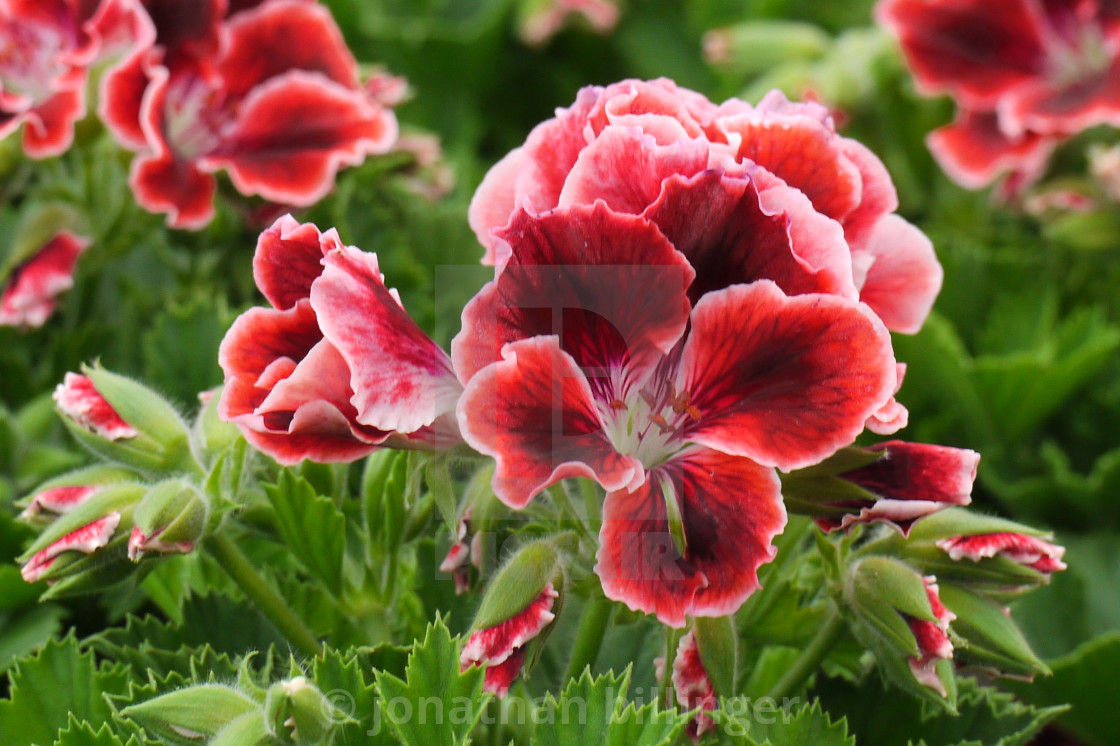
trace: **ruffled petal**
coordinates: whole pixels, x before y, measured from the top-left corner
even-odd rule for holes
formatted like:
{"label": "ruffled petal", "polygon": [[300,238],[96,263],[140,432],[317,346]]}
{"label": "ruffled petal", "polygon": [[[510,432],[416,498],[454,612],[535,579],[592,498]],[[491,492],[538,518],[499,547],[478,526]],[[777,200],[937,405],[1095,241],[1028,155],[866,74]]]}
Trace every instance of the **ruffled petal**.
{"label": "ruffled petal", "polygon": [[[684,332],[690,307],[686,292],[695,272],[652,223],[639,217],[614,213],[599,201],[593,206],[575,206],[536,217],[520,210],[506,229],[495,234],[512,250],[507,265],[464,309],[462,330],[451,345],[455,369],[463,382],[468,381],[480,368],[501,359],[503,345],[511,341],[539,335],[559,334],[561,346],[591,377],[604,376],[625,366],[639,370],[669,350]],[[638,294],[620,292],[625,288],[642,288]]]}
{"label": "ruffled petal", "polygon": [[98,115],[117,141],[122,145],[135,151],[143,150],[147,144],[146,134],[141,124],[143,98],[149,83],[149,78],[146,69],[150,52],[146,50],[133,55],[105,73],[101,81],[98,108]]}
{"label": "ruffled petal", "polygon": [[992,113],[978,113],[965,110],[960,112],[954,122],[930,133],[927,139],[928,146],[941,167],[952,180],[966,188],[977,189],[987,185],[1002,173],[1010,171],[1019,173],[1024,187],[1039,177],[1045,169],[1051,153],[1060,139],[1029,132],[1012,139],[1001,130],[997,116]]}
{"label": "ruffled petal", "polygon": [[1004,99],[998,107],[1000,119],[1007,130],[1062,136],[1082,131],[1101,124],[1107,124],[1113,127],[1120,126],[1120,57],[1103,69],[1083,76],[1063,86],[1056,85],[1044,79],[1035,80],[1018,89],[1015,96]]}
{"label": "ruffled petal", "polygon": [[664,179],[676,174],[692,176],[708,167],[711,147],[706,141],[686,139],[661,145],[652,137],[635,128],[609,126],[580,153],[567,178],[559,198],[559,205],[589,204],[602,199],[613,211],[640,214],[659,197]]}
{"label": "ruffled petal", "polygon": [[815,212],[809,202],[797,191],[780,185],[760,193],[751,179],[734,177],[717,170],[708,170],[689,178],[677,174],[664,180],[659,197],[642,215],[657,224],[675,248],[684,254],[698,275],[689,290],[689,298],[695,303],[705,292],[760,279],[771,279],[789,295],[817,292],[837,294],[854,300],[857,296],[852,277],[850,254],[839,225]]}
{"label": "ruffled petal", "polygon": [[738,155],[761,166],[791,186],[801,190],[810,200],[817,211],[839,221],[855,210],[861,201],[862,185],[859,171],[843,153],[830,119],[821,120],[812,104],[791,104],[779,92],[769,94],[752,112],[720,117],[719,122],[724,131],[742,137]]}
{"label": "ruffled petal", "polygon": [[882,217],[870,233],[864,250],[871,262],[859,293],[860,300],[868,304],[892,331],[913,334],[919,331],[930,312],[942,285],[943,270],[938,261],[931,242],[923,232],[897,215],[891,214]]}
{"label": "ruffled petal", "polygon": [[25,152],[29,157],[39,159],[56,156],[65,152],[73,142],[75,122],[85,116],[85,105],[84,88],[73,90],[64,90],[58,92],[26,113],[25,120],[23,146]]}
{"label": "ruffled petal", "polygon": [[677,390],[688,392],[698,416],[680,437],[788,471],[812,464],[854,441],[868,417],[881,408],[894,393],[896,369],[888,331],[866,307],[828,295],[785,296],[772,282],[761,281],[748,285],[739,285],[705,295],[693,310],[691,331],[685,344],[677,380]]}
{"label": "ruffled petal", "polygon": [[516,209],[527,202],[533,210],[540,212],[556,207],[566,179],[581,151],[589,143],[589,136],[585,131],[588,113],[598,99],[602,89],[594,86],[580,89],[573,107],[557,109],[555,117],[536,126],[529,135],[523,148],[513,151],[492,168],[472,198],[469,210],[470,225],[486,250],[483,264],[499,263],[501,258],[495,251],[490,229],[505,226]]}
{"label": "ruffled petal", "polygon": [[[684,626],[686,616],[722,616],[734,613],[758,586],[757,569],[775,555],[770,541],[785,528],[786,517],[776,473],[749,460],[697,447],[651,472],[646,482],[632,492],[620,490],[609,492],[604,507],[596,569],[607,597],[626,603],[630,608],[656,615],[661,622],[676,627]],[[671,485],[680,509],[686,546],[683,558],[678,552],[668,518],[665,489]]]}
{"label": "ruffled petal", "polygon": [[258,287],[273,306],[280,309],[290,308],[302,299],[309,298],[312,284],[323,272],[322,259],[330,251],[342,245],[334,228],[323,233],[312,223],[300,223],[290,215],[283,215],[259,236],[253,262],[253,274]]}
{"label": "ruffled petal", "polygon": [[477,450],[496,459],[497,463],[492,483],[496,495],[509,506],[520,509],[547,487],[567,477],[584,476],[596,479],[605,489],[614,490],[640,484],[646,475],[639,461],[618,453],[608,439],[588,381],[571,356],[560,350],[558,337],[548,336],[512,342],[503,349],[503,360],[480,370],[470,381],[458,404],[458,418],[463,438]]}
{"label": "ruffled petal", "polygon": [[47,571],[58,556],[71,551],[90,554],[108,544],[121,520],[121,513],[113,512],[69,533],[34,555],[21,569],[21,575],[26,582],[33,583],[38,581]]}
{"label": "ruffled petal", "polygon": [[1010,90],[1044,71],[1046,60],[1044,25],[1033,3],[1026,0],[883,0],[876,7],[876,18],[899,39],[919,88],[928,93],[947,92],[969,108],[991,108]]}
{"label": "ruffled petal", "polygon": [[1003,556],[1015,562],[1048,575],[1053,572],[1065,570],[1067,566],[1061,559],[1065,552],[1065,548],[1043,540],[1037,537],[1016,533],[1005,532],[956,537],[937,541],[936,545],[944,551],[955,561],[966,558],[975,562],[985,558]]}
{"label": "ruffled petal", "polygon": [[275,202],[302,206],[312,204],[327,194],[333,185],[336,173],[342,166],[359,164],[370,154],[387,152],[396,138],[397,124],[394,115],[370,100],[360,91],[344,87],[318,73],[293,70],[269,80],[253,89],[240,105],[236,121],[223,134],[221,144],[200,160],[200,167],[207,172],[225,168],[237,189],[243,194],[258,195]]}
{"label": "ruffled petal", "polygon": [[193,163],[177,159],[169,153],[163,156],[139,156],[133,160],[130,176],[130,183],[138,203],[149,211],[168,214],[167,223],[170,227],[184,229],[200,229],[211,221],[215,213],[213,201],[217,185],[213,176],[199,171]]}
{"label": "ruffled petal", "polygon": [[352,402],[357,411],[357,421],[381,430],[408,433],[432,424],[440,415],[453,411],[461,391],[447,354],[430,339],[405,312],[395,291],[386,288],[374,254],[362,252],[352,247],[338,247],[326,255],[322,276],[311,286],[311,303],[318,316],[320,328],[346,361],[354,391]]}
{"label": "ruffled petal", "polygon": [[236,424],[250,443],[283,464],[293,464],[305,458],[321,462],[348,462],[368,454],[390,434],[357,424],[350,400],[349,372],[341,355],[322,336],[309,301],[303,300],[289,310],[254,308],[239,316],[221,343],[218,359],[227,380],[217,409],[223,418]]}

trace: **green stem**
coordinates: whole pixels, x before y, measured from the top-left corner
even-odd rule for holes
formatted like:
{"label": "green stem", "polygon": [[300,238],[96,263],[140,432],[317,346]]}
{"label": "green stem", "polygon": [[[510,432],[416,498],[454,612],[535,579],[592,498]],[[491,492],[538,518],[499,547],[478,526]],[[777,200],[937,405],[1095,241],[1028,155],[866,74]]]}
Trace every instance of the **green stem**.
{"label": "green stem", "polygon": [[587,478],[576,479],[578,484],[583,501],[588,520],[592,529],[596,531],[602,520],[601,509],[601,505],[603,498],[599,493],[597,484],[594,480]]}
{"label": "green stem", "polygon": [[319,655],[322,650],[321,643],[301,619],[295,615],[278,593],[269,585],[250,563],[244,554],[227,535],[219,533],[212,536],[206,542],[207,548],[214,559],[264,615],[268,618],[294,647],[303,653],[313,657]]}
{"label": "green stem", "polygon": [[659,683],[663,703],[667,708],[676,706],[676,694],[672,682],[672,669],[676,656],[680,641],[684,634],[683,630],[666,626],[666,643],[663,670]]}
{"label": "green stem", "polygon": [[590,540],[595,539],[585,522],[576,509],[565,487],[563,482],[552,487],[548,492],[552,497],[555,504],[560,511],[563,517],[575,524],[575,527],[581,535]]}
{"label": "green stem", "polygon": [[808,646],[795,661],[782,677],[771,689],[768,695],[774,701],[780,701],[799,689],[818,668],[838,641],[844,629],[845,625],[839,613],[833,610]]}
{"label": "green stem", "polygon": [[610,600],[600,597],[592,597],[585,605],[564,680],[566,682],[579,677],[585,668],[595,663],[614,610],[614,605]]}

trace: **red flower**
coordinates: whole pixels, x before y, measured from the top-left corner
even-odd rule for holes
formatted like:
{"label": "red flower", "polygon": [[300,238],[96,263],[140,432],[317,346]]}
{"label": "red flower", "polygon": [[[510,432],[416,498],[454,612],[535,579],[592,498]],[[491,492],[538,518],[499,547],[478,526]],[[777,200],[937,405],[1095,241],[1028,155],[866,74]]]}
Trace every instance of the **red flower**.
{"label": "red flower", "polygon": [[698,741],[703,734],[715,727],[715,723],[706,712],[717,709],[719,704],[712,682],[702,662],[698,645],[694,633],[690,630],[680,640],[673,663],[671,678],[677,700],[681,708],[687,710],[699,709],[700,711],[687,726],[687,732],[694,741]]}
{"label": "red flower", "polygon": [[906,534],[915,521],[951,506],[969,505],[980,456],[971,450],[899,441],[888,441],[868,447],[869,451],[879,451],[883,455],[871,464],[835,475],[837,478],[856,486],[866,493],[866,500],[856,497],[824,505],[837,512],[835,516],[818,518],[816,523],[827,532],[863,523],[882,522]]}
{"label": "red flower", "polygon": [[[942,273],[926,236],[894,214],[898,198],[883,164],[862,145],[837,135],[827,109],[815,103],[790,103],[779,92],[770,93],[756,108],[734,98],[718,107],[702,96],[663,79],[650,82],[624,81],[605,88],[583,88],[573,106],[535,128],[524,146],[514,150],[491,169],[476,193],[470,208],[470,223],[487,250],[484,262],[502,264],[504,249],[491,232],[508,224],[515,209],[525,204],[536,211],[603,200],[615,211],[646,215],[655,222],[698,271],[693,297],[743,280],[743,275],[776,281],[787,293],[826,292],[866,301],[892,330],[915,333],[920,327],[940,287]],[[756,245],[782,244],[787,252],[761,251],[776,264],[764,265],[752,257]]]}
{"label": "red flower", "polygon": [[74,123],[85,115],[85,90],[89,69],[94,63],[133,45],[148,43],[152,32],[145,15],[135,0],[0,0],[0,139],[24,124],[23,149],[31,158],[44,158],[64,153],[73,141]]}
{"label": "red flower", "polygon": [[339,167],[358,164],[369,154],[387,152],[397,135],[396,118],[367,92],[359,80],[357,66],[327,8],[299,0],[269,0],[258,3],[238,3],[227,19],[225,0],[209,0],[201,4],[184,0],[145,0],[158,30],[155,42],[105,79],[101,115],[121,143],[141,153],[133,163],[131,182],[139,202],[149,210],[168,213],[170,226],[199,229],[213,218],[214,172],[225,169],[238,191],[284,204],[305,206],[314,203],[330,190]]}
{"label": "red flower", "polygon": [[897,35],[920,90],[928,94],[949,93],[962,109],[957,121],[931,135],[930,147],[949,175],[963,186],[977,189],[1008,170],[1015,175],[1015,186],[1023,187],[1041,175],[1051,150],[1059,140],[1101,123],[1120,125],[1120,14],[1110,0],[1081,0],[1072,3],[1053,0],[881,0],[876,12],[879,21]]}
{"label": "red flower", "polygon": [[1002,556],[1046,575],[1066,569],[1066,564],[1060,560],[1065,552],[1065,548],[1025,534],[1004,532],[964,536],[936,541],[937,546],[944,550],[953,560],[958,561],[964,558],[977,562],[984,558]]}
{"label": "red flower", "polygon": [[461,652],[460,659],[461,670],[465,671],[470,666],[487,664],[483,689],[504,698],[512,683],[521,671],[527,643],[541,633],[556,617],[551,611],[558,594],[552,583],[548,583],[538,596],[521,612],[494,626],[478,630],[471,635]]}
{"label": "red flower", "polygon": [[134,438],[139,434],[138,430],[123,419],[96,389],[93,382],[88,376],[68,372],[53,394],[53,398],[60,412],[66,417],[102,438],[111,441]]}
{"label": "red flower", "polygon": [[427,337],[405,313],[395,290],[386,288],[374,255],[343,245],[333,229],[322,234],[313,224],[301,224],[286,215],[260,236],[254,261],[255,280],[273,308],[252,308],[237,319],[222,342],[218,356],[227,381],[218,407],[222,417],[237,424],[252,445],[288,465],[305,458],[328,462],[356,460],[383,444],[405,447],[439,447],[442,438],[457,438],[449,415],[461,390],[446,354]]}
{"label": "red flower", "polygon": [[886,328],[866,307],[831,294],[786,295],[770,280],[731,286],[689,302],[689,285],[700,277],[651,221],[596,205],[559,209],[539,217],[518,211],[508,228],[494,235],[508,247],[506,264],[464,311],[464,328],[452,346],[457,373],[469,382],[457,410],[466,442],[498,461],[492,485],[499,499],[519,509],[548,486],[569,476],[591,476],[608,490],[597,570],[607,595],[677,627],[686,617],[731,614],[757,586],[756,567],[772,558],[771,541],[786,521],[774,467],[787,470],[814,463],[850,443],[894,391],[895,365]]}
{"label": "red flower", "polygon": [[53,312],[57,297],[73,286],[73,272],[79,256],[90,244],[89,240],[64,231],[57,234],[29,259],[16,267],[11,273],[0,295],[0,326],[38,327],[43,325]]}
{"label": "red flower", "polygon": [[908,617],[908,624],[917,642],[920,655],[909,658],[909,666],[917,681],[921,684],[935,690],[943,697],[948,696],[943,683],[935,668],[938,660],[952,660],[954,647],[948,636],[950,622],[957,617],[940,602],[936,578],[927,575],[923,580],[932,612],[938,621],[934,622]]}

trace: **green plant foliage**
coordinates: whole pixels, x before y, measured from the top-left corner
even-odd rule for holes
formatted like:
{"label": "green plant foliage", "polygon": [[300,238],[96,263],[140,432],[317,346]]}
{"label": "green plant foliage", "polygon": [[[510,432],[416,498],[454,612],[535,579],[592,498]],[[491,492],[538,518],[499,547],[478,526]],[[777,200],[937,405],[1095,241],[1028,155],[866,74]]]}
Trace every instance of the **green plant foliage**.
{"label": "green plant foliage", "polygon": [[333,593],[342,593],[346,532],[345,519],[330,498],[319,496],[308,481],[283,471],[277,484],[268,486],[266,490],[275,514],[277,528],[293,556]]}
{"label": "green plant foliage", "polygon": [[377,671],[376,680],[382,715],[404,746],[464,746],[469,743],[471,730],[478,721],[490,696],[482,691],[484,670],[473,666],[460,674],[458,638],[452,638],[444,621],[438,618],[413,645],[403,679],[386,672]]}
{"label": "green plant foliage", "polygon": [[755,702],[753,706],[750,700],[723,699],[720,709],[712,715],[719,726],[721,742],[745,746],[799,746],[806,743],[815,746],[856,746],[855,738],[849,735],[847,725],[843,719],[833,722],[817,701],[797,707],[781,707],[779,703],[767,703]]}
{"label": "green plant foliage", "polygon": [[75,637],[69,636],[61,641],[50,641],[35,656],[19,660],[9,673],[10,697],[0,701],[0,743],[12,746],[29,746],[54,742],[60,731],[68,726],[71,717],[93,724],[104,723],[110,717],[110,709],[101,694],[120,694],[126,690],[128,677],[123,667],[97,663],[92,652],[82,652]]}
{"label": "green plant foliage", "polygon": [[1067,706],[1034,707],[1017,701],[1010,695],[980,684],[963,676],[959,680],[958,715],[954,716],[942,713],[893,689],[882,691],[873,680],[859,687],[831,679],[820,683],[814,692],[827,712],[845,712],[849,730],[860,746],[894,746],[905,743],[917,746],[1025,746],[1035,734],[1065,711]]}
{"label": "green plant foliage", "polygon": [[681,733],[690,718],[674,710],[665,710],[655,701],[639,706],[627,699],[630,682],[630,669],[619,675],[609,672],[593,679],[586,669],[579,678],[569,681],[559,697],[547,695],[536,718],[538,723],[532,746],[580,746],[587,743],[597,743],[609,746],[666,746]]}

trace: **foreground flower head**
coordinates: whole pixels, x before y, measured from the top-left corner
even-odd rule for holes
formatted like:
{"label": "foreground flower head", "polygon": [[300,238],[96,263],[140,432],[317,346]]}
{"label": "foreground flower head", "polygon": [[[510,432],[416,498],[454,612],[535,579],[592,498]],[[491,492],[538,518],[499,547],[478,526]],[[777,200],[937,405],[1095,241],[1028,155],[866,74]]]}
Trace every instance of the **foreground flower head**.
{"label": "foreground flower head", "polygon": [[387,152],[398,133],[395,117],[360,83],[357,64],[326,7],[300,0],[267,0],[227,6],[224,0],[202,2],[145,0],[156,27],[156,37],[149,47],[105,78],[101,115],[120,143],[139,152],[132,169],[131,184],[139,202],[149,210],[168,213],[170,226],[199,229],[214,217],[215,171],[225,170],[239,192],[283,204],[304,206],[314,203],[330,190],[339,167],[361,163],[370,154]]}
{"label": "foreground flower head", "polygon": [[948,175],[965,187],[980,188],[1003,173],[1012,172],[1012,188],[1023,186],[1040,176],[1055,145],[1065,138],[1098,124],[1120,125],[1120,14],[1110,0],[1085,0],[1077,2],[1052,2],[1045,0],[881,0],[875,15],[899,40],[920,90],[929,94],[950,93],[960,110],[956,121],[930,135],[929,145]]}
{"label": "foreground flower head", "polygon": [[[496,496],[518,509],[549,486],[569,476],[592,476],[608,491],[596,569],[607,596],[681,627],[687,616],[720,616],[733,613],[757,586],[757,567],[772,558],[771,540],[786,524],[775,467],[787,470],[815,463],[850,443],[894,392],[896,368],[886,328],[864,304],[827,294],[786,295],[773,281],[758,280],[708,292],[691,304],[690,287],[700,276],[651,221],[636,215],[618,214],[599,202],[594,207],[574,206],[536,217],[520,210],[507,229],[495,233],[508,252],[505,265],[464,311],[464,328],[452,346],[456,372],[468,383],[458,408],[461,432],[470,445],[497,460],[493,483]],[[642,288],[636,299],[624,290]],[[761,246],[754,257],[767,260]]]}
{"label": "foreground flower head", "polygon": [[523,610],[496,625],[478,630],[471,635],[461,651],[460,664],[462,670],[477,665],[486,665],[484,689],[501,697],[505,696],[509,688],[520,672],[525,659],[526,645],[543,631],[555,618],[552,609],[558,594],[552,583],[548,583],[536,598]]}
{"label": "foreground flower head", "polygon": [[312,224],[301,224],[286,215],[260,235],[254,260],[254,278],[272,307],[251,309],[237,319],[222,342],[218,358],[227,380],[218,406],[221,417],[236,424],[252,445],[288,465],[305,458],[326,462],[353,461],[385,444],[401,447],[435,447],[437,436],[457,440],[449,415],[461,391],[447,355],[419,329],[404,311],[396,291],[386,287],[374,255],[342,244],[333,228],[323,234]]}
{"label": "foreground flower head", "polygon": [[[882,162],[861,144],[838,135],[827,109],[819,104],[789,102],[780,92],[772,92],[755,107],[734,98],[718,106],[698,94],[664,79],[648,81],[627,80],[610,86],[583,88],[574,104],[535,128],[523,146],[514,150],[491,169],[471,201],[470,224],[487,250],[484,263],[504,264],[506,251],[493,231],[508,224],[516,209],[526,205],[535,212],[603,200],[612,210],[649,216],[687,257],[698,274],[692,296],[739,281],[745,264],[754,276],[774,280],[788,293],[825,292],[866,301],[892,330],[913,333],[920,328],[941,285],[942,272],[926,236],[896,215],[897,195]],[[784,245],[793,253],[772,266],[760,266],[742,246],[745,236],[758,245]]]}
{"label": "foreground flower head", "polygon": [[54,311],[58,296],[73,287],[74,268],[79,257],[91,243],[89,239],[77,236],[62,230],[41,247],[34,255],[14,268],[9,275],[0,295],[0,326],[37,327],[42,326]]}
{"label": "foreground flower head", "polygon": [[0,138],[7,136],[23,125],[23,149],[29,157],[44,158],[64,153],[73,141],[75,122],[86,114],[85,90],[90,67],[100,60],[150,41],[151,29],[137,0],[0,0]]}

